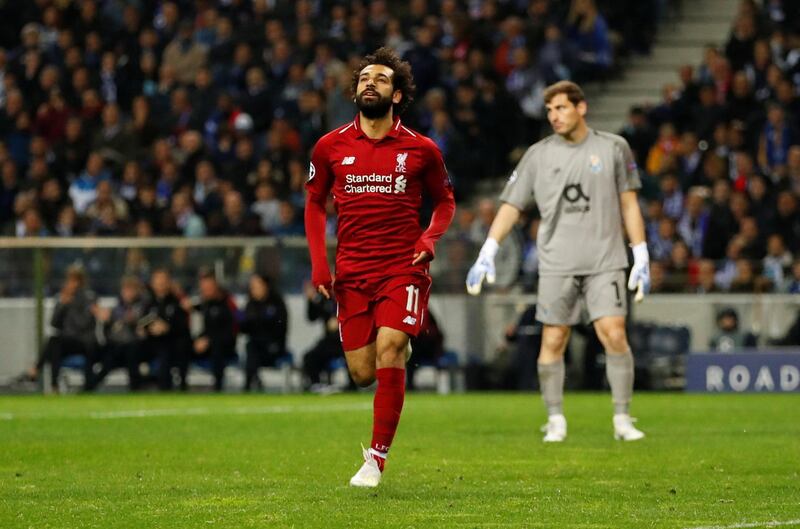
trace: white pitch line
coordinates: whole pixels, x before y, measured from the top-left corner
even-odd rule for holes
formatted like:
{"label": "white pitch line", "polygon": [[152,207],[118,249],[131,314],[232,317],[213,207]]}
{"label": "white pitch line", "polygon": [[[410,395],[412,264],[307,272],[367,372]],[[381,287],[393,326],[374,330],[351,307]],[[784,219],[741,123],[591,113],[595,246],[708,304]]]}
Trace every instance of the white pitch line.
{"label": "white pitch line", "polygon": [[768,528],[785,526],[800,525],[800,519],[797,520],[781,521],[757,522],[751,523],[741,523],[729,525],[723,525],[709,526],[686,528],[687,529],[747,529]]}
{"label": "white pitch line", "polygon": [[181,416],[232,415],[253,415],[299,413],[322,413],[372,409],[372,403],[355,403],[347,404],[320,406],[289,406],[245,407],[223,408],[189,408],[125,410],[101,412],[91,412],[88,416],[93,419],[113,419],[136,418]]}
{"label": "white pitch line", "polygon": [[72,413],[26,413],[16,414],[0,412],[0,421],[4,420],[33,419],[84,419],[88,418],[101,420],[136,418],[190,416],[233,415],[256,415],[302,413],[331,413],[372,409],[372,403],[355,403],[324,405],[299,406],[295,405],[282,405],[255,407],[210,407],[176,408],[136,409],[129,410],[95,411]]}

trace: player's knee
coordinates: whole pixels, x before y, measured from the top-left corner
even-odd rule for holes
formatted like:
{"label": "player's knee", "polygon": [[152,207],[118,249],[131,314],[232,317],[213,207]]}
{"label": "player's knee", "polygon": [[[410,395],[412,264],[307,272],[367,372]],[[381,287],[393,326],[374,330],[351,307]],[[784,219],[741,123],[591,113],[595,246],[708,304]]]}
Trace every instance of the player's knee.
{"label": "player's knee", "polygon": [[350,376],[357,385],[361,387],[366,387],[372,384],[375,379],[374,369],[372,369],[368,366],[364,365],[365,366],[355,366],[349,367]]}
{"label": "player's knee", "polygon": [[406,344],[398,342],[390,342],[382,345],[378,352],[379,360],[381,365],[392,365],[400,362],[404,363],[406,354]]}
{"label": "player's knee", "polygon": [[566,332],[562,332],[554,331],[555,332],[550,332],[542,338],[542,348],[547,354],[556,355],[563,353],[568,335]]}
{"label": "player's knee", "polygon": [[605,340],[603,340],[608,350],[615,352],[623,352],[627,351],[629,347],[627,341],[626,332],[624,326],[613,326],[605,330]]}

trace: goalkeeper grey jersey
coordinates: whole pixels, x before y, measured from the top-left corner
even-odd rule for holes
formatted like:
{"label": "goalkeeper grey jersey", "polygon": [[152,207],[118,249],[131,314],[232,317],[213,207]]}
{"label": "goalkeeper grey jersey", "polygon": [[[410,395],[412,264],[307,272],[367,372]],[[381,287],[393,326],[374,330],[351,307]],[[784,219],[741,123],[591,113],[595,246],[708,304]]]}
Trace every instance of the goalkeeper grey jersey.
{"label": "goalkeeper grey jersey", "polygon": [[619,194],[624,191],[640,189],[641,185],[635,159],[625,139],[616,135],[590,129],[586,137],[580,144],[570,144],[557,134],[546,137],[529,148],[513,172],[500,198],[504,202],[523,210],[535,203],[542,217],[537,239],[540,275],[586,275],[626,268],[628,264],[624,240]]}

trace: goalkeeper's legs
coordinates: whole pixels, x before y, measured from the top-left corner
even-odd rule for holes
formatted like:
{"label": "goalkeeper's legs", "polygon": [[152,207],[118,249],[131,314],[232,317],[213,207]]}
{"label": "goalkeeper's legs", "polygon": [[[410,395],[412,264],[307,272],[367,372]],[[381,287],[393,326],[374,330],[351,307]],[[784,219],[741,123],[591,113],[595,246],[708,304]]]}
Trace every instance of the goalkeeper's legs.
{"label": "goalkeeper's legs", "polygon": [[544,428],[545,433],[544,442],[559,442],[564,440],[567,432],[566,423],[563,413],[563,398],[565,374],[564,354],[570,335],[570,327],[565,325],[551,325],[545,324],[543,327],[541,347],[537,366],[541,393],[548,415],[548,422]]}
{"label": "goalkeeper's legs", "polygon": [[634,377],[634,360],[627,339],[625,325],[625,320],[623,316],[607,316],[596,319],[594,324],[598,337],[605,347],[606,355],[606,372],[611,390],[614,409],[614,420],[615,438],[627,440],[639,440],[645,435],[633,426],[629,413],[629,409],[633,391]]}

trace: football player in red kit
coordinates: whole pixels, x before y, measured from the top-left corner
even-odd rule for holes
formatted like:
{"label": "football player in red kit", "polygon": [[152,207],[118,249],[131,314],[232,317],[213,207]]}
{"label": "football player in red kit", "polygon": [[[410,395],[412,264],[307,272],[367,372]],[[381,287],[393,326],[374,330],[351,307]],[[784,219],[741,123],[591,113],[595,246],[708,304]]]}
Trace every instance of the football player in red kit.
{"label": "football player in red kit", "polygon": [[[337,301],[340,335],[351,375],[358,385],[367,386],[378,380],[373,409],[373,429],[371,447],[363,453],[365,462],[350,481],[351,486],[372,487],[379,485],[388,452],[396,431],[404,401],[405,381],[405,364],[410,353],[409,336],[417,336],[424,318],[431,284],[427,265],[434,257],[434,245],[447,229],[453,217],[455,205],[452,189],[440,151],[431,140],[403,125],[399,116],[412,100],[414,86],[410,65],[402,60],[389,48],[381,48],[366,57],[354,73],[352,88],[359,112],[353,121],[323,136],[313,149],[306,191],[305,224],[312,266],[312,282],[320,293]],[[338,217],[335,284],[328,266],[325,241],[325,202],[332,192]],[[424,191],[433,199],[434,209],[429,226],[424,231],[418,221]]]}

